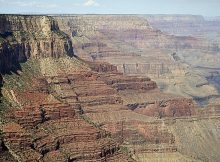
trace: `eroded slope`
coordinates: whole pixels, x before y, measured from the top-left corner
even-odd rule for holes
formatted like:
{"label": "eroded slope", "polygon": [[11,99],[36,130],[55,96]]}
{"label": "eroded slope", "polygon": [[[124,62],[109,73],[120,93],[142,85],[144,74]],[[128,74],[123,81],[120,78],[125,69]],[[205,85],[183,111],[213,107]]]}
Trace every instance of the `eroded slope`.
{"label": "eroded slope", "polygon": [[[119,71],[129,75],[140,75],[149,76],[156,81],[160,88],[165,92],[176,94],[187,97],[198,98],[197,100],[200,104],[204,104],[198,99],[209,98],[205,104],[209,104],[209,100],[213,96],[218,98],[219,92],[215,85],[209,83],[204,73],[194,68],[194,66],[202,65],[208,63],[216,67],[219,63],[218,56],[215,55],[216,51],[215,44],[209,43],[209,41],[200,37],[184,36],[175,36],[170,34],[166,34],[152,27],[148,22],[145,17],[141,16],[129,15],[118,16],[112,15],[74,15],[70,16],[57,16],[55,17],[63,30],[71,37],[74,43],[75,53],[80,57],[92,61],[102,61],[111,63],[117,66]],[[201,93],[205,91],[207,93]]]}

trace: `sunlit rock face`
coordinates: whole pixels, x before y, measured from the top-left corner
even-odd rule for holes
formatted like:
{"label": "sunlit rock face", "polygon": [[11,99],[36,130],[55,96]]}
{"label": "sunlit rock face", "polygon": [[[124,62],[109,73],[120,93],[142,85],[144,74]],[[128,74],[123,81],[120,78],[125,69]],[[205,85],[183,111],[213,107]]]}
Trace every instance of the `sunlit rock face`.
{"label": "sunlit rock face", "polygon": [[[84,90],[74,91],[71,87],[71,83],[81,79],[68,75],[77,71],[79,73],[85,70],[89,71],[93,69],[97,73],[107,71],[117,72],[117,68],[109,64],[96,64],[88,65],[73,56],[73,51],[72,42],[67,35],[60,30],[57,23],[53,18],[46,16],[21,16],[1,15],[0,19],[1,23],[0,35],[1,41],[0,64],[2,94],[1,95],[4,99],[4,105],[1,97],[1,114],[6,122],[2,123],[3,119],[1,119],[0,152],[0,161],[19,161],[23,162],[30,161],[52,161],[56,162],[67,161],[116,161],[133,162],[134,160],[121,150],[118,142],[111,138],[106,131],[99,128],[89,119],[82,116],[81,106],[77,98],[86,95],[93,94],[97,95],[102,92],[107,95],[117,92],[110,88],[99,88],[99,84],[94,85],[97,91],[82,91]],[[104,98],[96,98],[93,104],[101,104],[98,102],[110,102],[108,103],[120,102],[118,96],[107,96]],[[53,86],[61,88],[63,92],[52,88]],[[2,108],[6,109],[2,115]],[[6,102],[11,104],[6,107]],[[52,67],[53,61],[56,64]],[[14,79],[19,79],[13,83]],[[4,79],[4,86],[2,84]]]}
{"label": "sunlit rock face", "polygon": [[[199,98],[197,101],[201,104],[200,99],[218,95],[218,89],[215,84],[208,84],[207,77],[211,75],[208,70],[201,70],[200,66],[205,67],[218,68],[220,61],[218,53],[219,42],[216,38],[211,41],[212,35],[216,36],[218,23],[217,20],[207,22],[202,16],[179,16],[173,15],[169,16],[133,15],[70,15],[66,16],[55,16],[60,28],[72,38],[75,54],[83,59],[95,62],[107,62],[117,66],[118,71],[128,75],[135,75],[148,76],[157,82],[159,88],[166,92],[181,95],[186,97]],[[208,99],[206,103],[209,104],[217,101]],[[212,25],[204,27],[204,22]],[[165,30],[167,30],[174,30],[171,32]],[[179,31],[180,35],[175,30]],[[196,32],[196,35],[191,35]],[[205,91],[207,93],[201,93]]]}
{"label": "sunlit rock face", "polygon": [[4,15],[0,15],[0,53],[1,61],[0,59],[1,72],[6,72],[11,70],[14,71],[19,68],[19,62],[25,62],[29,58],[56,57],[54,58],[62,57],[66,55],[73,56],[73,52],[72,43],[70,39],[69,39],[67,35],[60,31],[56,21],[49,17],[45,16],[24,16]]}

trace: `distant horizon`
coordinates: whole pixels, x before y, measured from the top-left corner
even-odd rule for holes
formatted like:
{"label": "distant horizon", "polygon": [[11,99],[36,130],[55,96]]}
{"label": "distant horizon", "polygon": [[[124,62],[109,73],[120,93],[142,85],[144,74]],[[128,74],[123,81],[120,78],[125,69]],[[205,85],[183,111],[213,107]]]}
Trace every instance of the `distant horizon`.
{"label": "distant horizon", "polygon": [[56,16],[62,15],[66,16],[71,15],[107,15],[105,16],[110,15],[121,15],[130,16],[128,15],[141,16],[143,15],[152,16],[150,15],[155,16],[181,16],[179,17],[184,16],[196,16],[200,17],[198,16],[205,18],[216,18],[220,17],[220,16],[206,16],[202,15],[186,14],[137,14],[121,13],[123,14],[117,13],[110,14],[106,13],[101,14],[99,13],[84,13],[86,14],[82,13],[4,13],[0,12],[0,15],[14,15],[31,16],[48,16],[52,15],[50,16],[58,15]]}
{"label": "distant horizon", "polygon": [[73,0],[75,1],[67,0],[55,0],[51,1],[47,0],[0,0],[0,14],[6,14],[39,15],[39,14],[46,15],[62,14],[85,15],[139,15],[199,15],[205,17],[220,17],[220,12],[219,8],[220,4],[220,0],[166,0],[138,0],[134,1],[130,0]]}

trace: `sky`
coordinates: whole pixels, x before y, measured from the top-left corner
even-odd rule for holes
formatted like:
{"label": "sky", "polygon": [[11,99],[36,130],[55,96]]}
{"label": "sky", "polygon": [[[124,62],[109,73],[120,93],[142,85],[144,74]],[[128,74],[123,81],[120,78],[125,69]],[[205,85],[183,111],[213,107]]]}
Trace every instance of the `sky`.
{"label": "sky", "polygon": [[0,13],[15,14],[179,14],[202,15],[207,17],[214,16],[220,16],[220,0],[32,0],[34,1],[28,0],[0,0]]}

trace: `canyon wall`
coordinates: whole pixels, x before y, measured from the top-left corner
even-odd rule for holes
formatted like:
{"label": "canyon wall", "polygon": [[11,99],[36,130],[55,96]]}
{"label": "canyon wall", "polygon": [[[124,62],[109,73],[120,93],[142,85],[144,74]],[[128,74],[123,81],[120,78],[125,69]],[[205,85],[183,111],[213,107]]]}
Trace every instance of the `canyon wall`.
{"label": "canyon wall", "polygon": [[54,18],[58,20],[58,24],[65,24],[61,26],[63,31],[65,31],[73,37],[76,36],[87,36],[88,39],[93,38],[93,42],[97,42],[99,37],[104,37],[109,39],[113,41],[113,40],[123,42],[135,47],[142,48],[146,47],[151,48],[168,48],[173,49],[180,48],[205,48],[206,44],[199,39],[188,36],[178,37],[171,35],[167,35],[163,33],[159,30],[151,26],[146,19],[140,16],[132,15],[121,16],[109,15],[104,16],[100,15],[101,16],[91,15],[84,15],[76,16],[58,16]]}
{"label": "canyon wall", "polygon": [[[89,66],[96,71],[106,71],[111,70],[116,72],[116,66],[99,64],[86,65],[86,63],[74,57],[64,57],[67,56],[73,56],[73,50],[72,43],[68,36],[60,30],[55,20],[47,16],[28,16],[0,15],[0,22],[1,26],[0,29],[1,38],[0,67],[2,88],[2,93],[0,105],[1,118],[0,129],[1,134],[0,139],[0,160],[27,162],[29,161],[44,162],[52,161],[56,162],[71,161],[116,161],[133,162],[134,160],[128,156],[126,152],[121,149],[119,143],[110,137],[109,133],[95,125],[92,121],[82,116],[79,110],[81,106],[78,101],[77,92],[73,91],[69,82],[71,79],[64,77],[57,77],[58,73],[64,73],[70,71],[74,74],[74,71],[80,72],[84,70],[90,71]],[[65,93],[61,94],[56,92],[56,86],[59,84]],[[58,63],[55,67],[51,66],[50,61]],[[112,97],[112,102],[117,102],[114,97]],[[49,72],[51,77],[44,76]],[[113,90],[107,90],[110,94]],[[59,72],[58,68],[62,69]],[[52,82],[57,79],[58,81]]]}
{"label": "canyon wall", "polygon": [[144,16],[153,27],[158,29],[169,34],[183,36],[187,36],[204,37],[208,39],[212,43],[216,43],[218,37],[220,33],[218,26],[220,25],[220,21],[216,18],[204,18],[203,16],[195,15],[146,15]]}
{"label": "canyon wall", "polygon": [[[158,85],[164,92],[171,93],[193,98],[199,97],[200,98],[218,95],[218,90],[214,84],[203,84],[205,83],[209,83],[205,75],[193,67],[197,66],[214,67],[218,67],[220,61],[220,57],[216,52],[217,47],[215,43],[211,42],[205,37],[197,37],[193,35],[173,35],[176,33],[170,33],[160,30],[153,25],[153,20],[159,23],[161,19],[156,16],[149,17],[145,15],[64,15],[58,16],[54,16],[60,27],[60,29],[64,31],[72,38],[75,54],[81,58],[94,62],[107,62],[117,66],[118,71],[128,75],[148,76],[157,82]],[[205,19],[200,16],[167,16],[168,21],[165,23],[169,26],[173,19],[179,22],[175,25],[180,27],[180,32],[185,29],[194,30],[202,30],[198,22],[202,23]],[[208,101],[207,104],[212,103],[212,101]],[[200,93],[204,91],[208,93]]]}
{"label": "canyon wall", "polygon": [[203,29],[202,30],[205,20],[203,16],[191,15],[145,15],[142,17],[145,17],[153,27],[158,29],[169,34],[183,36],[187,36],[185,35],[191,36],[195,35],[197,33],[201,33]]}
{"label": "canyon wall", "polygon": [[59,30],[57,22],[50,17],[46,16],[30,16],[8,15],[0,15],[0,69],[1,73],[5,73],[11,71],[15,71],[20,68],[19,66],[19,62],[25,62],[29,58],[53,57],[56,58],[61,57],[66,55],[73,56],[73,52],[72,43],[66,34]]}

